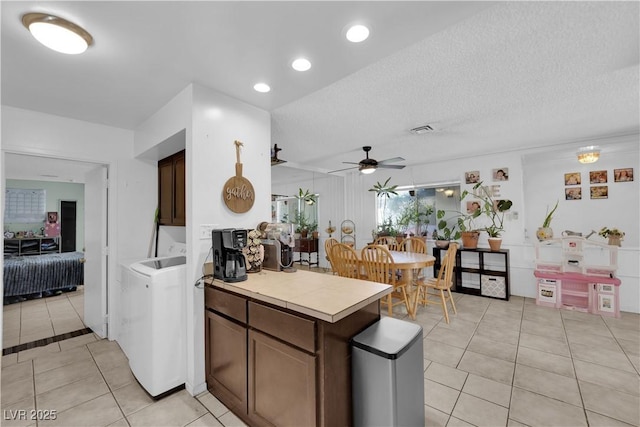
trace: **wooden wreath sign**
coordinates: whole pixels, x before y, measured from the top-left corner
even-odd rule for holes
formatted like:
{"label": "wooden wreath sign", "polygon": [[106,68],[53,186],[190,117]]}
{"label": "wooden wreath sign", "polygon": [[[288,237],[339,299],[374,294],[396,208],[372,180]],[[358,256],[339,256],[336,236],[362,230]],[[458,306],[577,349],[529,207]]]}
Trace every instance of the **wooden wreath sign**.
{"label": "wooden wreath sign", "polygon": [[223,199],[227,207],[232,211],[236,213],[243,213],[248,211],[253,207],[255,196],[254,189],[250,181],[242,176],[242,164],[240,161],[240,148],[244,144],[237,140],[234,143],[236,147],[236,152],[235,175],[226,181],[223,188]]}

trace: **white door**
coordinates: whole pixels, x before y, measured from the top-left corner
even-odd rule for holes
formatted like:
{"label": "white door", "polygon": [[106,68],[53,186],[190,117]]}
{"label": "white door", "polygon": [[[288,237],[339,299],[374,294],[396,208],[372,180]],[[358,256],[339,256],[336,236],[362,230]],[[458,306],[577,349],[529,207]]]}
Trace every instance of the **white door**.
{"label": "white door", "polygon": [[107,337],[107,256],[108,252],[107,243],[107,166],[99,166],[86,174],[84,187],[85,199],[84,203],[85,209],[84,221],[85,251],[84,282],[84,322],[86,326],[92,329],[94,333],[103,338]]}

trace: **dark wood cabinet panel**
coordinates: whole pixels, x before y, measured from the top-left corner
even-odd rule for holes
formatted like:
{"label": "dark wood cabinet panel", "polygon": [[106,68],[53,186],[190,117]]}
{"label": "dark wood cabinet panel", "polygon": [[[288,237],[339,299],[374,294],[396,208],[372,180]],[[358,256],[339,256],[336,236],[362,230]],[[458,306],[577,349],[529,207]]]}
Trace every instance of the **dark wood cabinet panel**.
{"label": "dark wood cabinet panel", "polygon": [[174,206],[173,225],[186,225],[186,202],[185,187],[186,175],[185,154],[183,150],[182,152],[177,154],[174,159]]}
{"label": "dark wood cabinet panel", "polygon": [[210,311],[206,311],[206,317],[205,332],[207,337],[205,353],[206,367],[206,376],[209,387],[222,402],[230,408],[245,412],[247,411],[247,330],[245,325],[238,324]]}
{"label": "dark wood cabinet panel", "polygon": [[249,418],[257,425],[274,426],[317,426],[316,399],[316,358],[312,355],[280,342],[266,335],[254,330],[249,330]]}
{"label": "dark wood cabinet panel", "polygon": [[181,151],[158,162],[158,198],[159,214],[158,221],[160,225],[184,226],[186,223],[186,208],[185,181],[186,177],[185,162],[185,152]]}
{"label": "dark wood cabinet panel", "polygon": [[[318,426],[322,427],[347,426],[352,425],[351,384],[351,355],[350,338],[380,319],[379,303],[375,301],[337,322],[331,323],[309,317],[282,307],[278,307],[218,288],[206,287],[205,292],[206,321],[205,328],[206,376],[209,390],[247,424],[253,426]],[[242,386],[247,394],[243,400]]]}

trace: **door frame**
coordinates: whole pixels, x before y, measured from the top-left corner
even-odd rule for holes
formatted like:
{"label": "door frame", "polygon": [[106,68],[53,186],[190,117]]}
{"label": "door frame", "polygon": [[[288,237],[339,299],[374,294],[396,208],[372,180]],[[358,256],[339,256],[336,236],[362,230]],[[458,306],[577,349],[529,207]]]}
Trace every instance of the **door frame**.
{"label": "door frame", "polygon": [[[105,161],[79,158],[72,156],[55,154],[41,151],[36,152],[11,149],[7,150],[0,150],[1,155],[1,184],[3,192],[2,201],[4,205],[4,190],[6,187],[6,177],[5,170],[6,154],[12,154],[45,158],[57,160],[65,160],[94,165],[94,167],[103,165],[107,168],[107,174],[109,182],[109,190],[107,193],[107,202],[105,219],[107,230],[107,242],[109,242],[107,257],[107,264],[105,270],[106,278],[105,282],[106,302],[107,330],[109,340],[113,340],[117,331],[116,320],[114,315],[110,312],[110,308],[116,306],[115,283],[117,263],[117,247],[116,243],[117,229],[117,186],[112,184],[117,182],[117,165],[116,161]],[[0,343],[2,343],[2,329],[0,329]],[[3,225],[3,217],[0,221],[0,225]],[[3,313],[3,308],[0,308],[0,314]],[[0,261],[0,267],[2,267],[2,261]],[[0,278],[2,273],[0,270]],[[2,326],[1,319],[0,326]]]}

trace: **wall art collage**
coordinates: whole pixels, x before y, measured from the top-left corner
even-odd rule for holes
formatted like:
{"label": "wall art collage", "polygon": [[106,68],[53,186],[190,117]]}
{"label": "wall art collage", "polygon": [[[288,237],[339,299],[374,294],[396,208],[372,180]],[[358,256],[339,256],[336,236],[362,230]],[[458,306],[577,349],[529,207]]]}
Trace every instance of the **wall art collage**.
{"label": "wall art collage", "polygon": [[[589,171],[588,175],[590,187],[589,188],[589,195],[591,199],[607,199],[609,191],[608,185],[602,185],[609,182],[608,170],[596,170],[594,171]],[[565,195],[565,200],[581,200],[583,197],[581,183],[582,185],[582,177],[580,172],[564,173]],[[613,182],[616,183],[633,181],[633,168],[613,169]]]}

